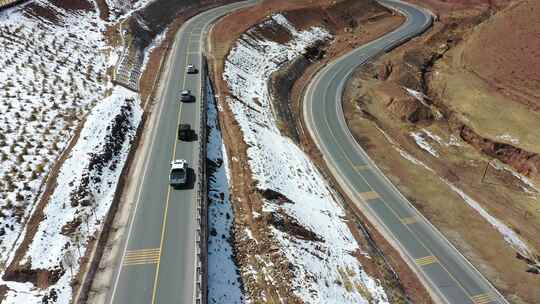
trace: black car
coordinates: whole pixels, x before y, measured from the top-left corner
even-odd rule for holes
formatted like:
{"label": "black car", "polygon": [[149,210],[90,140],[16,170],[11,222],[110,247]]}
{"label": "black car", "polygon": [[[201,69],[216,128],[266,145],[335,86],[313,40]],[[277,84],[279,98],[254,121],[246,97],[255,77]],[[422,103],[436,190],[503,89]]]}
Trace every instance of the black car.
{"label": "black car", "polygon": [[191,128],[189,124],[180,124],[178,130],[178,139],[183,141],[187,141],[191,140],[192,136],[192,132]]}

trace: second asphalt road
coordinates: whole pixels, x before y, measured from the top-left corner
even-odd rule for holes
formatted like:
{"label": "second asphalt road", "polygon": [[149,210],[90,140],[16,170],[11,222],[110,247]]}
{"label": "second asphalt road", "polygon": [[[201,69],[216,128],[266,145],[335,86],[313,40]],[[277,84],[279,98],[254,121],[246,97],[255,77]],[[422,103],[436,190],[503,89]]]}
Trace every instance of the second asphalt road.
{"label": "second asphalt road", "polygon": [[319,73],[309,86],[304,101],[304,114],[307,127],[322,153],[331,171],[348,195],[399,251],[406,261],[419,276],[435,299],[439,302],[457,304],[473,304],[506,303],[505,299],[490,284],[405,198],[380,171],[352,136],[345,121],[342,106],[342,94],[345,83],[355,68],[382,52],[389,50],[426,30],[431,25],[432,17],[428,12],[400,1],[390,0],[381,0],[380,3],[399,11],[407,18],[405,23],[396,30],[370,43],[359,48],[330,64]]}

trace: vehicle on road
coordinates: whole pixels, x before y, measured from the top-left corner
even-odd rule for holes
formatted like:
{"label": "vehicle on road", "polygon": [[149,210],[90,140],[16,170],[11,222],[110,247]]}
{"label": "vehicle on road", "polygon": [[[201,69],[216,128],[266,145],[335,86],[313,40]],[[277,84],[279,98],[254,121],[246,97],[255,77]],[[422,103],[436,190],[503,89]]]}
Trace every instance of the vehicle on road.
{"label": "vehicle on road", "polygon": [[185,186],[187,183],[187,163],[185,160],[181,159],[177,159],[171,162],[171,168],[169,177],[170,185],[174,187]]}
{"label": "vehicle on road", "polygon": [[187,73],[190,74],[197,74],[198,70],[197,69],[194,65],[188,65],[186,69]]}
{"label": "vehicle on road", "polygon": [[178,131],[178,139],[183,141],[187,141],[191,140],[192,136],[192,132],[191,127],[189,124],[179,124]]}
{"label": "vehicle on road", "polygon": [[180,93],[180,101],[184,102],[188,102],[195,101],[195,97],[192,94],[190,90],[182,90]]}

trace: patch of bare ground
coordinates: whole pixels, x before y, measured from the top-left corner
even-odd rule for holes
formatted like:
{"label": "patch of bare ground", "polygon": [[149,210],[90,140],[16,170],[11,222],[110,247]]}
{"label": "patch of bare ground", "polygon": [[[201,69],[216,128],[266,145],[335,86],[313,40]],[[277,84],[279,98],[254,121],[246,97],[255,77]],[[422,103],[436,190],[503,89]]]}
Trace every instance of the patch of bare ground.
{"label": "patch of bare ground", "polygon": [[[314,159],[321,171],[327,173],[322,159],[314,144],[302,130],[301,102],[304,88],[314,74],[326,63],[356,46],[365,43],[378,37],[401,24],[403,18],[395,15],[372,2],[342,1],[332,4],[328,1],[294,1],[264,1],[262,5],[243,10],[223,18],[212,30],[209,39],[212,73],[222,110],[219,118],[228,155],[233,156],[230,162],[232,182],[231,199],[235,213],[234,235],[232,240],[238,266],[249,268],[261,274],[256,280],[243,276],[243,283],[247,291],[258,293],[250,295],[256,299],[262,294],[266,295],[270,303],[285,299],[290,303],[296,303],[300,300],[293,296],[288,283],[292,278],[292,265],[279,255],[276,242],[272,238],[268,228],[269,224],[302,237],[309,237],[310,233],[299,228],[286,219],[263,215],[261,197],[269,194],[256,191],[247,160],[246,147],[241,131],[223,98],[227,93],[227,87],[222,79],[223,63],[233,42],[249,27],[262,21],[273,12],[280,11],[298,28],[306,28],[313,25],[323,26],[331,31],[335,38],[331,44],[310,49],[306,55],[292,62],[284,69],[272,75],[272,93],[280,130],[294,140]],[[392,302],[399,303],[410,299],[416,303],[431,303],[429,295],[399,255],[363,217],[349,201],[346,207],[349,228],[362,248],[370,254],[370,259],[360,254],[355,255],[369,274],[381,280]],[[242,233],[247,226],[255,239],[247,238]],[[263,263],[254,256],[268,257],[272,264]],[[265,279],[265,275],[281,278],[272,282]],[[273,35],[272,40],[287,39]]]}
{"label": "patch of bare ground", "polygon": [[[534,96],[540,92],[540,85],[536,84],[537,68],[526,69],[527,62],[533,68],[537,62],[535,51],[513,62],[520,51],[526,51],[535,44],[532,31],[526,30],[518,35],[525,35],[519,42],[497,30],[499,23],[508,26],[507,31],[519,32],[523,25],[514,14],[527,18],[523,10],[516,14],[520,7],[529,7],[529,11],[535,11],[537,3],[532,1],[493,1],[491,6],[458,2],[459,9],[447,11],[448,6],[457,3],[442,3],[436,0],[419,0],[415,3],[428,3],[440,17],[431,31],[357,71],[347,86],[344,105],[347,122],[354,136],[383,171],[409,200],[513,303],[540,303],[538,256],[540,224],[539,155],[540,140],[530,131],[538,128],[539,120],[533,104],[526,102],[526,96]],[[529,249],[528,259],[524,259],[509,243],[499,231],[466,202],[463,196],[451,186],[459,189],[492,216],[511,229],[525,242]],[[521,70],[528,81],[516,83],[511,74]],[[406,92],[405,87],[418,91],[426,97],[418,99]],[[511,48],[507,43],[517,43]]]}

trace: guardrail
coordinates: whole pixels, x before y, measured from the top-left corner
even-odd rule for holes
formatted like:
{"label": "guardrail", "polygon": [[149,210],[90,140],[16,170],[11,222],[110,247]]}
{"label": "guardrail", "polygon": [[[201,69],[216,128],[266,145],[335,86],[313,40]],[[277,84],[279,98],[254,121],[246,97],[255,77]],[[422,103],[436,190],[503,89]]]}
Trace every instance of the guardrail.
{"label": "guardrail", "polygon": [[208,284],[208,250],[207,246],[208,238],[208,200],[206,160],[207,150],[207,138],[206,134],[207,124],[207,101],[206,86],[212,84],[208,83],[206,58],[202,56],[200,69],[201,85],[200,111],[199,140],[199,153],[197,178],[197,215],[196,213],[197,224],[196,232],[197,254],[196,259],[195,304],[207,304]]}

